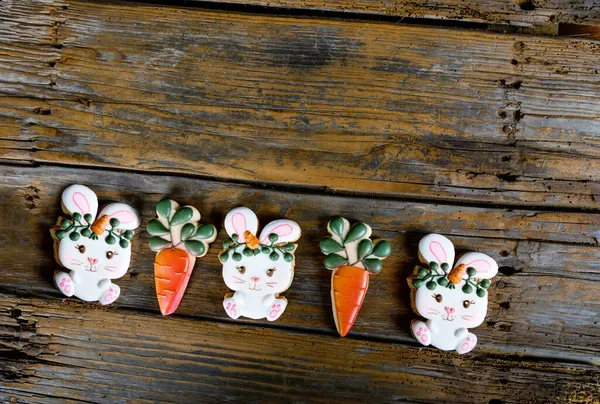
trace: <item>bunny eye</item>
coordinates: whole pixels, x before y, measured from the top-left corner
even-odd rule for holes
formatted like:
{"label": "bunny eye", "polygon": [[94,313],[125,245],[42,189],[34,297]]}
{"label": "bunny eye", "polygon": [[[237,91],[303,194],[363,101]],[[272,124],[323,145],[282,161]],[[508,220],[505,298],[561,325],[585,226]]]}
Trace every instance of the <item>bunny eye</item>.
{"label": "bunny eye", "polygon": [[465,308],[469,308],[472,304],[476,304],[475,303],[474,301],[465,300],[463,303],[463,307]]}
{"label": "bunny eye", "polygon": [[111,259],[116,255],[118,255],[118,253],[113,251],[108,251],[107,253],[106,251],[106,255],[107,259]]}
{"label": "bunny eye", "polygon": [[266,273],[268,277],[272,277],[273,275],[276,270],[276,268],[272,268],[268,269]]}
{"label": "bunny eye", "polygon": [[82,254],[84,254],[86,251],[86,249],[84,245],[76,245],[75,248]]}
{"label": "bunny eye", "polygon": [[245,266],[236,266],[236,269],[241,273],[239,274],[244,274],[246,270]]}
{"label": "bunny eye", "polygon": [[431,296],[439,303],[441,303],[443,300],[443,296],[440,294],[435,294]]}

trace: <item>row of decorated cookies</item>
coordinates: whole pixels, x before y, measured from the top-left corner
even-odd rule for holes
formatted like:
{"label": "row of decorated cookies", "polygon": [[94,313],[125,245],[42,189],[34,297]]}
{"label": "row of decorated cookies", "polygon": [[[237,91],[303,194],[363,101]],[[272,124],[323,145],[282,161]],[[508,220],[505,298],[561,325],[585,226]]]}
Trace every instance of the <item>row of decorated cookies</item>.
{"label": "row of decorated cookies", "polygon": [[[120,287],[110,281],[124,276],[130,266],[132,233],[140,224],[140,217],[134,208],[121,203],[110,203],[98,211],[98,201],[94,191],[82,185],[71,185],[62,193],[62,207],[65,214],[51,230],[57,262],[67,270],[55,271],[54,280],[57,288],[68,297],[74,296],[85,301],[98,301],[104,305],[113,303],[120,295]],[[497,263],[487,255],[479,253],[467,253],[459,257],[454,265],[455,254],[452,242],[442,235],[429,234],[419,242],[420,263],[409,278],[413,310],[427,321],[416,320],[411,323],[411,332],[421,344],[466,354],[475,347],[478,338],[467,329],[479,326],[484,320],[487,312],[487,290],[498,269]],[[231,319],[242,317],[275,321],[284,313],[289,301],[281,294],[291,286],[294,276],[296,243],[301,237],[301,227],[293,220],[281,219],[270,222],[259,231],[259,222],[255,213],[244,207],[236,207],[226,214],[224,227],[229,237],[219,255],[224,282],[233,292],[226,294],[222,305]],[[205,256],[218,234],[215,225],[200,222],[201,213],[193,206],[180,206],[177,202],[165,198],[156,205],[156,217],[148,222],[146,230],[150,235],[150,248],[156,252],[154,271],[158,303],[163,316],[175,312],[183,297],[197,258]],[[352,224],[341,216],[329,221],[327,228],[330,236],[320,241],[320,249],[325,255],[324,266],[332,271],[331,293],[334,322],[340,335],[345,336],[355,322],[367,292],[370,277],[382,271],[382,261],[391,254],[391,243],[379,239],[371,240],[372,228],[364,223]]]}

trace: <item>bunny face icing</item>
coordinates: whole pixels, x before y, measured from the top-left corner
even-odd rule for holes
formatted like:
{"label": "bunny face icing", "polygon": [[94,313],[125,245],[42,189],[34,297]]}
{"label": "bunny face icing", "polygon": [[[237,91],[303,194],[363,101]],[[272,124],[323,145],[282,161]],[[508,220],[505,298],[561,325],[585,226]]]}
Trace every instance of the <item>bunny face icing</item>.
{"label": "bunny face icing", "polygon": [[122,277],[127,271],[129,267],[131,256],[131,247],[123,248],[117,243],[110,245],[105,242],[107,234],[104,234],[96,240],[85,237],[80,237],[76,242],[68,238],[62,240],[59,246],[58,255],[60,263],[67,269],[74,271],[83,271],[87,272],[86,277],[98,279],[116,279]]}
{"label": "bunny face icing", "polygon": [[417,313],[429,321],[413,321],[411,328],[413,334],[418,341],[424,345],[432,345],[443,350],[455,350],[461,354],[471,351],[476,345],[477,337],[466,329],[481,325],[487,314],[489,279],[496,275],[498,268],[497,263],[487,255],[473,252],[462,255],[451,269],[455,254],[453,245],[446,237],[436,234],[429,234],[419,242],[419,258],[426,267],[417,266],[409,282],[413,291],[414,308]]}
{"label": "bunny face icing", "polygon": [[274,261],[270,259],[268,254],[260,254],[256,256],[247,257],[242,255],[242,259],[238,262],[231,260],[223,264],[223,277],[227,286],[234,291],[244,291],[250,295],[263,296],[280,293],[288,289],[292,282],[293,278],[293,266],[294,262],[288,262],[281,258]]}
{"label": "bunny face icing", "polygon": [[258,237],[256,235],[258,228],[258,218],[249,208],[239,207],[230,211],[225,219],[225,228],[232,240],[224,242],[224,250],[220,255],[220,259],[223,264],[223,277],[227,286],[235,292],[225,296],[224,307],[228,315],[235,319],[241,316],[256,319],[267,318],[270,322],[280,317],[287,305],[287,299],[278,295],[288,289],[293,280],[295,259],[294,254],[297,245],[292,243],[299,239],[301,230],[297,223],[289,220],[277,220],[267,224]]}
{"label": "bunny face icing", "polygon": [[416,295],[415,305],[419,314],[426,319],[436,322],[444,322],[444,327],[453,329],[466,328],[473,328],[479,326],[484,321],[487,310],[487,297],[481,298],[473,295],[467,295],[460,289],[465,282],[461,282],[455,289],[440,287],[433,291],[431,291],[424,287],[418,289]]}
{"label": "bunny face icing", "polygon": [[133,230],[139,226],[140,222],[137,212],[129,206],[121,203],[107,204],[97,215],[98,203],[95,193],[90,189],[81,185],[71,185],[62,193],[62,206],[67,218],[61,217],[51,232],[55,241],[55,253],[57,261],[71,273],[56,271],[54,278],[57,288],[67,296],[75,296],[86,301],[99,301],[103,304],[113,303],[118,297],[121,291],[118,285],[112,284],[110,280],[122,277],[128,270],[131,258],[131,245],[130,241],[133,237]]}

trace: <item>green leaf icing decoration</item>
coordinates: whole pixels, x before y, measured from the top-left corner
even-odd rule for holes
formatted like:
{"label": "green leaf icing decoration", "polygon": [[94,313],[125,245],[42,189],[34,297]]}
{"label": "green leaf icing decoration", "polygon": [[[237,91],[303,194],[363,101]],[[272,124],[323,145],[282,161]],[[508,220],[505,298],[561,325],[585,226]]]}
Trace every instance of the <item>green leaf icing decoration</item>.
{"label": "green leaf icing decoration", "polygon": [[196,227],[191,223],[186,223],[181,229],[181,235],[180,233],[181,240],[185,241],[186,240],[190,238],[196,231]]}
{"label": "green leaf icing decoration", "polygon": [[373,250],[371,254],[379,258],[387,258],[391,253],[391,245],[388,241],[384,240],[379,240],[374,246]]}
{"label": "green leaf icing decoration", "polygon": [[158,250],[163,249],[168,246],[171,246],[171,242],[160,237],[157,236],[153,237],[149,240],[150,249],[154,250]]}
{"label": "green leaf icing decoration", "polygon": [[[209,248],[209,244],[213,242],[216,237],[216,230],[214,226],[210,224],[197,224],[201,214],[193,206],[186,206],[180,207],[175,201],[165,198],[158,202],[156,207],[157,217],[149,221],[146,229],[149,234],[155,236],[150,239],[149,244],[151,249],[158,252],[166,248],[179,248],[188,252],[190,255],[199,257],[205,255]],[[223,260],[222,255],[219,259]]]}
{"label": "green leaf icing decoration", "polygon": [[197,256],[201,256],[204,255],[206,248],[203,242],[196,240],[188,240],[184,242],[184,245],[189,252],[193,255]]}
{"label": "green leaf icing decoration", "polygon": [[343,237],[344,221],[344,219],[340,217],[336,217],[329,222],[329,227],[334,234],[341,238]]}
{"label": "green leaf icing decoration", "polygon": [[151,219],[148,223],[147,227],[147,231],[150,235],[155,236],[159,236],[169,234],[169,229],[166,228],[159,220],[155,219]]}
{"label": "green leaf icing decoration", "polygon": [[171,227],[174,226],[182,224],[187,222],[190,221],[193,216],[193,210],[189,207],[184,207],[175,212],[170,222]]}
{"label": "green leaf icing decoration", "polygon": [[344,265],[357,266],[363,268],[372,274],[378,274],[382,269],[382,260],[388,257],[391,253],[391,244],[383,240],[376,240],[374,243],[370,238],[372,229],[364,223],[355,223],[352,227],[346,219],[337,216],[328,223],[328,230],[331,236],[321,240],[320,244],[320,248],[323,253],[327,255],[324,261],[325,266],[329,269],[336,269]]}
{"label": "green leaf icing decoration", "polygon": [[365,267],[370,273],[377,274],[382,270],[382,264],[381,260],[375,258],[373,259],[366,259],[362,260],[362,262]]}
{"label": "green leaf icing decoration", "polygon": [[224,253],[221,253],[219,257],[221,262],[224,263],[228,260],[229,256],[230,255],[226,252],[222,252]]}
{"label": "green leaf icing decoration", "polygon": [[194,236],[194,238],[199,239],[207,239],[212,238],[216,233],[216,227],[210,224],[203,224],[198,227]]}
{"label": "green leaf icing decoration", "polygon": [[171,213],[171,200],[170,200],[166,198],[159,201],[156,206],[156,213],[164,218],[168,219]]}
{"label": "green leaf icing decoration", "polygon": [[334,253],[331,253],[325,257],[324,262],[325,267],[329,269],[335,269],[343,265],[348,263],[347,259],[338,255]]}
{"label": "green leaf icing decoration", "polygon": [[[416,277],[412,279],[412,284],[415,288],[419,288],[424,285],[430,290],[435,290],[437,286],[446,287],[452,289],[456,288],[455,284],[449,281],[448,277],[451,271],[449,270],[450,266],[446,263],[439,265],[433,261],[428,264],[428,268],[419,267],[416,271]],[[477,283],[471,279],[477,275],[475,268],[469,267],[466,272],[467,278],[462,278],[465,282],[461,289],[465,294],[469,294],[475,292],[478,297],[485,297],[485,291],[491,284],[490,279],[484,279]]]}
{"label": "green leaf icing decoration", "polygon": [[353,241],[359,240],[361,238],[366,235],[367,231],[368,231],[367,226],[363,223],[357,223],[351,227],[344,241],[344,244],[347,244]]}
{"label": "green leaf icing decoration", "polygon": [[321,251],[327,254],[332,253],[336,253],[340,251],[344,250],[344,247],[336,241],[331,238],[328,237],[321,240],[320,245]]}
{"label": "green leaf icing decoration", "polygon": [[364,260],[373,250],[373,244],[370,239],[362,239],[358,245],[358,259],[363,261],[363,264],[365,264],[365,260]]}

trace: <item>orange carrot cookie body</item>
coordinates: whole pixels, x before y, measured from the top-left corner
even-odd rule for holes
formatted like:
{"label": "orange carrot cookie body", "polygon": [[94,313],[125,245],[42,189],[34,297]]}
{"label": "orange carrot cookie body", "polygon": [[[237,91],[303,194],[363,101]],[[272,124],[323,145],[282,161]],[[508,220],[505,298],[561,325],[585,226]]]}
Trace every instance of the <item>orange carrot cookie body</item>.
{"label": "orange carrot cookie body", "polygon": [[345,218],[337,217],[329,222],[328,227],[329,237],[322,240],[320,244],[322,252],[327,255],[324,261],[325,266],[333,271],[332,276],[331,292],[333,313],[337,330],[342,337],[349,332],[357,317],[367,292],[369,283],[369,275],[379,273],[383,267],[381,261],[389,256],[391,252],[391,246],[389,242],[382,240],[371,241],[370,237],[372,232],[371,228],[363,223],[357,223],[352,226]]}
{"label": "orange carrot cookie body", "polygon": [[209,244],[216,239],[216,228],[210,224],[198,224],[200,214],[197,209],[191,206],[180,207],[176,202],[168,199],[162,199],[156,206],[157,218],[150,220],[147,226],[147,231],[152,237],[149,242],[151,249],[158,252],[154,264],[156,291],[160,309],[163,315],[168,315],[174,312],[180,304],[192,273],[196,258],[204,256],[208,252]]}

